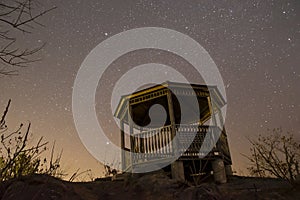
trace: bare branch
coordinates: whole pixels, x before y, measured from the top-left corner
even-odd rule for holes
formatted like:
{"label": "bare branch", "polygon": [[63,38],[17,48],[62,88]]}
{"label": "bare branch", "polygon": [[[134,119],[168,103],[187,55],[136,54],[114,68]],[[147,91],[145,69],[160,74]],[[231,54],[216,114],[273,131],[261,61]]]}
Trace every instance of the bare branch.
{"label": "bare branch", "polygon": [[251,166],[248,168],[251,174],[255,174],[261,176],[265,176],[269,175],[284,179],[288,181],[293,184],[300,170],[299,168],[300,146],[299,142],[295,141],[292,135],[288,133],[287,135],[282,135],[282,129],[273,129],[273,133],[265,137],[261,135],[255,140],[248,139],[252,146],[250,150],[251,154],[250,156],[244,155],[250,162]]}
{"label": "bare branch", "polygon": [[0,127],[5,131],[1,133],[0,148],[1,149],[0,154],[1,165],[0,166],[0,181],[8,180],[8,179],[22,176],[27,175],[34,173],[44,173],[58,177],[62,177],[65,176],[60,167],[60,162],[62,155],[62,150],[55,160],[53,158],[54,149],[55,145],[53,145],[51,153],[51,162],[49,163],[49,167],[47,167],[46,158],[45,158],[43,163],[41,163],[41,154],[48,149],[46,147],[49,142],[45,142],[41,136],[34,146],[28,147],[29,136],[31,125],[30,121],[25,130],[22,123],[15,131],[9,132],[6,123],[6,118],[11,101],[10,99],[0,120]]}
{"label": "bare branch", "polygon": [[52,7],[48,9],[41,9],[42,6],[39,4],[38,0],[19,0],[21,1],[1,2],[0,6],[0,65],[9,66],[14,69],[0,68],[0,75],[8,76],[17,74],[15,67],[27,67],[30,63],[35,62],[41,59],[33,59],[32,56],[38,52],[43,48],[45,44],[44,44],[39,47],[31,49],[27,49],[23,50],[19,48],[12,46],[17,43],[17,39],[13,36],[12,32],[16,30],[17,32],[20,31],[27,34],[32,33],[32,31],[35,27],[33,25],[44,26],[38,19],[50,12],[57,8],[56,7]]}
{"label": "bare branch", "polygon": [[6,129],[5,119],[9,109],[11,101],[11,99],[9,99],[8,103],[1,118],[0,123],[0,131],[2,129]]}

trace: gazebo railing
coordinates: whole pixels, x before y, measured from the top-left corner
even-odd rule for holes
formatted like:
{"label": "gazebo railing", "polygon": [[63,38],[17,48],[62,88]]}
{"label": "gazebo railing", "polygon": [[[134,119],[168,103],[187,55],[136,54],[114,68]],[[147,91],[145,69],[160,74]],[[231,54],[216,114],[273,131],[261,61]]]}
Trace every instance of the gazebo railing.
{"label": "gazebo railing", "polygon": [[172,137],[172,130],[171,132],[172,127],[170,126],[165,126],[160,128],[154,129],[148,131],[144,131],[140,133],[134,135],[133,142],[132,140],[134,149],[130,151],[134,153],[139,153],[141,154],[136,154],[132,157],[133,161],[133,163],[140,162],[167,157],[171,157],[173,152],[173,147],[171,142],[173,138]]}
{"label": "gazebo railing", "polygon": [[[135,134],[132,138],[132,146],[131,153],[125,155],[132,157],[130,159],[132,164],[167,158],[171,158],[175,156],[175,152],[179,152],[181,157],[185,157],[185,158],[199,156],[203,157],[212,151],[218,151],[230,157],[229,152],[226,134],[222,132],[220,138],[215,138],[217,131],[221,131],[220,127],[214,126],[186,125],[176,125],[175,127],[177,138],[177,143],[172,143],[172,128],[170,125],[159,128],[153,129],[139,133]],[[208,140],[203,144],[204,139],[207,134],[209,134]],[[208,150],[205,152],[202,150],[204,149]],[[214,141],[218,139],[217,143]]]}

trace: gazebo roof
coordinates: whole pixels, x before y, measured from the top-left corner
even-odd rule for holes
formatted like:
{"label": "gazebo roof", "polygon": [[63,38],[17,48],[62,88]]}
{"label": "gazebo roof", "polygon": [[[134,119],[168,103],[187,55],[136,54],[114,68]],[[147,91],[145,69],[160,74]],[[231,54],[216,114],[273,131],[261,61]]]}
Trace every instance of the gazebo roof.
{"label": "gazebo roof", "polygon": [[[118,105],[115,111],[114,116],[126,122],[127,120],[126,113],[128,112],[129,104],[137,110],[133,113],[136,115],[140,115],[136,118],[141,118],[145,117],[143,113],[146,113],[153,104],[153,101],[157,101],[155,102],[163,105],[162,100],[158,101],[158,99],[166,95],[167,91],[169,90],[176,95],[184,96],[188,97],[196,94],[198,99],[201,99],[207,100],[207,97],[211,97],[214,103],[219,107],[223,107],[226,103],[224,99],[216,86],[211,86],[195,84],[180,83],[176,82],[170,82],[168,81],[161,84],[156,85],[131,93],[133,94],[124,95],[122,96]],[[201,118],[203,118],[205,113],[206,119],[209,114],[207,103],[202,103],[198,100],[199,102],[199,106],[202,110]],[[193,90],[195,91],[191,91],[191,87]],[[143,125],[142,121],[141,124],[139,125]],[[180,109],[179,114],[180,116]]]}

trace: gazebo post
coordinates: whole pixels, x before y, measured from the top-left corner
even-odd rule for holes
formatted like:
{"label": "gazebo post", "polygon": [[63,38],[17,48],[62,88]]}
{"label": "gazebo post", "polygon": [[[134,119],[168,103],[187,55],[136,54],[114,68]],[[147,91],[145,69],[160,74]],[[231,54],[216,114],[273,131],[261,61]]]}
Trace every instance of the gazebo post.
{"label": "gazebo post", "polygon": [[[217,126],[217,123],[214,111],[214,106],[210,96],[207,97],[207,98],[209,109],[210,112],[213,125],[213,126]],[[212,129],[212,141],[214,145],[214,147],[216,146],[215,142],[216,143],[214,132],[214,129]]]}
{"label": "gazebo post", "polygon": [[[173,106],[172,94],[170,90],[171,89],[168,89],[167,96],[168,105],[170,121],[171,125],[171,132],[173,144],[172,147],[174,156],[178,157],[178,153],[180,153],[178,147],[177,138],[175,138],[176,134],[176,128],[174,111]],[[183,161],[179,160],[175,160],[171,165],[171,168],[172,178],[179,181],[185,181],[184,170]]]}
{"label": "gazebo post", "polygon": [[[225,126],[224,119],[222,115],[221,109],[218,107],[217,107],[219,114],[220,121],[221,125],[224,125],[220,128],[222,128],[222,133],[223,135],[223,131],[226,136],[227,136]],[[233,171],[231,165],[229,164],[225,164],[225,172],[227,176],[231,176],[233,175]],[[229,144],[228,147],[229,149]],[[227,137],[226,138],[227,141]]]}
{"label": "gazebo post", "polygon": [[217,121],[215,115],[214,108],[214,104],[210,96],[207,97],[208,101],[208,104],[211,115],[211,116],[213,123],[214,126],[217,126]]}
{"label": "gazebo post", "polygon": [[173,104],[172,95],[170,90],[168,90],[167,95],[168,106],[169,112],[170,121],[171,129],[171,134],[173,142],[173,147],[172,145],[173,150],[173,154],[175,152],[177,147],[177,143],[174,139],[176,135],[176,130],[174,111]]}
{"label": "gazebo post", "polygon": [[[212,168],[215,182],[220,183],[225,183],[227,182],[225,168],[224,164],[224,160],[221,158],[216,158],[216,159],[212,161]],[[218,126],[215,114],[215,108],[214,103],[210,96],[208,97],[208,103],[210,110],[211,114],[211,118],[213,122],[213,126]],[[213,143],[214,143],[216,148],[217,148],[216,139],[214,133],[215,135],[214,129],[212,129],[212,131]]]}
{"label": "gazebo post", "polygon": [[120,119],[120,123],[121,135],[120,139],[121,153],[121,158],[122,170],[125,170],[126,166],[125,161],[126,163],[125,156],[125,139],[124,128],[124,124],[123,119]]}
{"label": "gazebo post", "polygon": [[128,113],[127,111],[128,118],[129,132],[130,138],[129,142],[130,140],[130,159],[131,169],[133,173],[133,161],[134,147],[134,143],[133,139],[134,141],[133,130],[133,124],[130,112],[131,112],[131,109],[130,102],[128,102]]}

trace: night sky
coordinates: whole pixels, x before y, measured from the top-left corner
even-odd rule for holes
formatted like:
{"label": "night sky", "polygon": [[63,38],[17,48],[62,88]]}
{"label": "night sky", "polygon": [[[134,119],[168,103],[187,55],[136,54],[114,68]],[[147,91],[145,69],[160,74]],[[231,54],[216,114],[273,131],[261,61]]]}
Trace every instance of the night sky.
{"label": "night sky", "polygon": [[[87,151],[81,142],[75,129],[72,114],[72,89],[76,74],[81,64],[90,51],[102,41],[116,34],[126,30],[142,27],[162,27],[175,30],[188,35],[199,43],[207,50],[219,69],[226,87],[227,99],[227,115],[225,124],[229,140],[233,161],[233,169],[242,174],[246,173],[247,161],[240,153],[249,154],[249,145],[247,137],[253,138],[259,134],[266,134],[268,129],[282,127],[284,131],[290,131],[300,140],[300,129],[300,95],[299,91],[300,81],[300,11],[300,1],[269,0],[241,1],[216,1],[164,0],[160,1],[142,0],[137,1],[111,0],[81,0],[49,1],[41,1],[45,9],[54,6],[58,8],[39,19],[45,27],[36,26],[32,34],[20,34],[17,41],[20,47],[34,47],[46,42],[46,46],[35,56],[42,61],[31,64],[29,67],[19,69],[19,76],[0,77],[0,105],[3,110],[9,98],[13,99],[7,122],[10,127],[14,127],[20,122],[32,122],[32,133],[35,138],[43,135],[47,141],[56,141],[57,150],[63,149],[62,166],[71,173],[76,169],[92,169],[96,177],[101,176],[102,166]],[[159,61],[159,57],[152,52],[143,51],[123,57],[114,65],[132,65],[138,61],[145,59],[150,53],[151,61]],[[163,58],[175,66],[184,68],[182,62],[171,55]],[[188,69],[186,73],[193,82],[199,82]],[[96,101],[105,94],[97,92]],[[104,102],[100,102],[97,106],[101,106]],[[116,72],[115,77],[121,76]]]}

